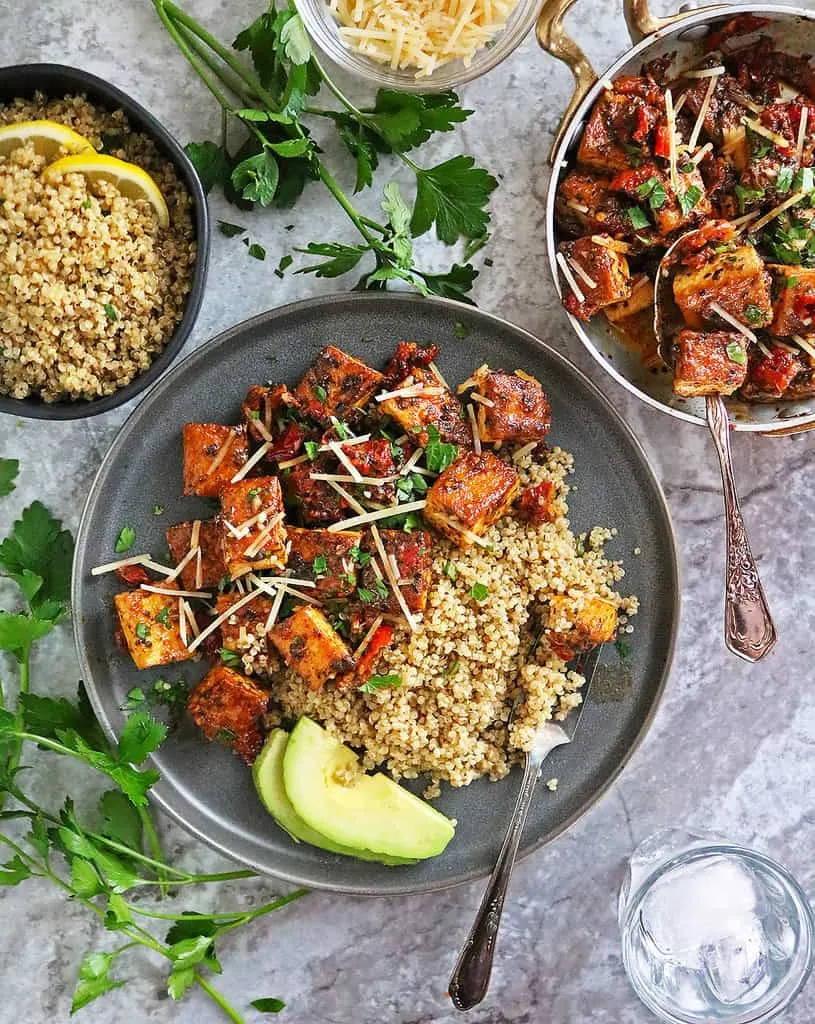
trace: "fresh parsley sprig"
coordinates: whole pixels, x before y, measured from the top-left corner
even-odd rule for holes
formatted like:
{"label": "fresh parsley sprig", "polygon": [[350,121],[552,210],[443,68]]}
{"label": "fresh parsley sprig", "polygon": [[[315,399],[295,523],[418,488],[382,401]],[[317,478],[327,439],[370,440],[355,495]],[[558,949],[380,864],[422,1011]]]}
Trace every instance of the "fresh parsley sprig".
{"label": "fresh parsley sprig", "polygon": [[[454,263],[446,273],[429,273],[416,265],[413,240],[434,228],[439,239],[449,245],[465,242],[465,261],[487,241],[490,216],[487,204],[498,181],[471,158],[461,154],[430,168],[419,166],[409,153],[424,144],[434,133],[451,131],[470,116],[453,92],[422,96],[381,89],[372,108],[357,108],[336,84],[314,54],[301,21],[293,7],[278,9],[273,5],[237,36],[232,48],[249,53],[252,68],[171,0],[152,0],[158,14],[171,37],[222,108],[222,141],[203,141],[186,147],[206,189],[222,186],[227,199],[241,207],[259,206],[292,207],[309,182],[321,182],[337,201],[358,232],[360,242],[314,241],[296,251],[319,258],[296,271],[331,279],[362,268],[357,288],[383,290],[391,281],[404,281],[424,294],[435,294],[466,301],[478,272],[470,262]],[[385,186],[381,205],[385,220],[374,220],[359,211],[337,181],[311,134],[311,122],[322,119],[331,123],[356,166],[355,193],[371,186],[381,155],[393,155],[415,175],[415,196],[409,205],[394,182]],[[309,103],[324,87],[341,106],[338,111]],[[229,124],[240,125],[243,138],[236,150],[229,145]]]}

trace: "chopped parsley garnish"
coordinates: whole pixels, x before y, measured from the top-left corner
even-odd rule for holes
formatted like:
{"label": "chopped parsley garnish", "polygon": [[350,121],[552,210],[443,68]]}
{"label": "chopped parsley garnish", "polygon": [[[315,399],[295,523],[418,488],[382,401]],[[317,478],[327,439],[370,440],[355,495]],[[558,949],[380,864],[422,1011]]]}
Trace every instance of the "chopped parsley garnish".
{"label": "chopped parsley garnish", "polygon": [[362,567],[366,565],[371,560],[371,553],[361,550],[359,546],[355,546],[350,549],[351,559]]}
{"label": "chopped parsley garnish", "polygon": [[240,225],[220,220],[218,220],[218,226],[220,233],[229,238],[231,238],[244,233],[246,229]]}
{"label": "chopped parsley garnish", "polygon": [[321,403],[325,403],[327,396],[327,392],[325,388],[318,384],[312,385],[312,392]]}
{"label": "chopped parsley garnish", "polygon": [[370,603],[374,601],[376,595],[371,590],[364,588],[357,588],[357,597],[364,603]]}
{"label": "chopped parsley garnish", "polygon": [[815,190],[815,175],[812,167],[805,167],[798,170],[793,181],[793,190],[796,192],[800,191],[805,193],[809,193]]}
{"label": "chopped parsley garnish", "polygon": [[107,319],[112,322],[117,321],[119,318],[116,310],[113,305],[109,303],[104,303],[104,309]]}
{"label": "chopped parsley garnish", "polygon": [[460,666],[460,660],[455,660],[447,666],[444,672],[444,677],[449,678],[456,674]]}
{"label": "chopped parsley garnish", "polygon": [[389,592],[388,587],[383,578],[377,578],[375,582],[375,587],[376,591],[381,598],[387,598]]}
{"label": "chopped parsley garnish", "polygon": [[692,162],[689,161],[683,164],[679,168],[680,172],[686,174],[690,174],[694,172],[697,166]]}
{"label": "chopped parsley garnish", "polygon": [[137,637],[142,640],[147,641],[150,637],[150,628],[145,622],[141,621],[137,623],[135,631]]}
{"label": "chopped parsley garnish", "polygon": [[747,188],[737,183],[735,187],[735,192],[739,205],[739,213],[744,214],[748,205],[762,201],[765,197],[765,193],[763,189],[751,189]]}
{"label": "chopped parsley garnish", "polygon": [[217,588],[219,592],[223,592],[227,586],[229,586],[231,582],[231,577],[229,573],[225,573],[219,580],[218,583]]}
{"label": "chopped parsley garnish", "polygon": [[489,591],[488,587],[484,584],[480,582],[474,583],[469,592],[470,596],[479,602],[483,602],[488,597]]}
{"label": "chopped parsley garnish", "polygon": [[745,316],[749,323],[755,325],[761,323],[764,318],[764,315],[759,307],[753,304],[748,304],[745,309]]}
{"label": "chopped parsley garnish", "polygon": [[242,663],[242,659],[234,650],[226,648],[220,648],[218,652],[222,663],[230,667],[239,667]]}
{"label": "chopped parsley garnish", "polygon": [[163,514],[165,510],[164,506],[159,504],[154,505],[152,514],[155,516],[159,516]]}
{"label": "chopped parsley garnish", "polygon": [[129,711],[142,709],[145,705],[149,707],[162,706],[177,710],[186,706],[189,688],[186,680],[183,677],[171,682],[161,678],[155,680],[151,688],[145,692],[141,687],[135,687],[128,691],[122,710]]}
{"label": "chopped parsley garnish", "polygon": [[171,628],[170,608],[169,604],[161,609],[159,613],[155,617],[155,621],[159,623],[167,628]]}
{"label": "chopped parsley garnish", "polygon": [[643,157],[643,152],[641,147],[631,144],[625,144],[624,148],[629,159],[628,161],[631,166],[635,168],[642,165]]}
{"label": "chopped parsley garnish", "polygon": [[318,454],[319,446],[317,442],[308,440],[304,442],[305,451],[310,461],[314,461]]}
{"label": "chopped parsley garnish", "polygon": [[128,526],[123,526],[116,541],[114,549],[116,553],[124,553],[131,549],[135,541],[135,530]]}
{"label": "chopped parsley garnish", "polygon": [[255,420],[260,420],[260,410],[250,410],[249,415],[250,419]]}
{"label": "chopped parsley garnish", "polygon": [[350,435],[348,430],[344,423],[338,420],[335,416],[331,416],[330,419],[335,432],[339,440],[347,440]]}
{"label": "chopped parsley garnish", "polygon": [[741,345],[737,342],[731,342],[725,349],[730,360],[740,365],[744,365],[747,361],[746,354]]}
{"label": "chopped parsley garnish", "polygon": [[367,681],[358,688],[361,692],[371,693],[384,688],[395,688],[403,685],[403,681],[400,675],[396,674],[390,674],[386,675],[372,675]]}
{"label": "chopped parsley garnish", "polygon": [[761,135],[748,128],[747,135],[750,146],[750,157],[754,160],[760,160],[770,152],[774,147],[772,141],[767,139]]}
{"label": "chopped parsley garnish", "polygon": [[283,279],[285,270],[293,263],[293,258],[289,253],[281,258],[277,267],[274,271],[275,274],[278,278]]}
{"label": "chopped parsley garnish", "polygon": [[630,652],[631,650],[630,643],[619,636],[615,641],[615,647],[621,660],[626,661],[630,656]]}
{"label": "chopped parsley garnish", "polygon": [[237,738],[235,732],[229,728],[223,727],[218,730],[214,738],[215,742],[230,744],[234,742]]}
{"label": "chopped parsley garnish", "polygon": [[248,247],[248,254],[252,257],[260,261],[264,261],[266,257],[266,249],[255,242]]}
{"label": "chopped parsley garnish", "polygon": [[660,181],[657,177],[652,176],[638,186],[636,190],[639,197],[644,199],[648,199],[651,210],[658,210],[664,205],[667,200],[667,194],[665,189]]}
{"label": "chopped parsley garnish", "polygon": [[703,197],[703,193],[701,189],[694,185],[690,185],[684,193],[678,193],[677,198],[683,215],[687,216]]}
{"label": "chopped parsley garnish", "polygon": [[782,167],[779,171],[776,180],[775,188],[777,193],[782,194],[787,193],[791,190],[795,174],[793,167]]}
{"label": "chopped parsley garnish", "polygon": [[576,543],[576,554],[580,557],[584,556],[586,552],[586,537],[582,535],[577,538]]}
{"label": "chopped parsley garnish", "polygon": [[430,471],[440,473],[450,465],[456,458],[458,454],[458,445],[441,442],[439,431],[434,425],[430,424],[427,428],[428,442],[425,448],[425,459],[427,467]]}
{"label": "chopped parsley garnish", "polygon": [[90,197],[86,197],[83,201],[81,205],[83,209],[89,209],[92,205],[92,201]]}
{"label": "chopped parsley garnish", "polygon": [[416,473],[415,472],[410,474],[410,476],[413,486],[414,493],[419,494],[424,494],[428,489],[427,481],[422,474]]}
{"label": "chopped parsley garnish", "polygon": [[451,581],[455,581],[457,579],[458,571],[456,566],[452,561],[447,561],[444,567],[444,573]]}
{"label": "chopped parsley garnish", "polygon": [[467,337],[469,332],[465,324],[459,321],[455,323],[454,328],[455,337],[461,340]]}
{"label": "chopped parsley garnish", "polygon": [[635,230],[639,230],[650,227],[650,223],[644,210],[638,206],[627,208],[626,214],[630,222]]}
{"label": "chopped parsley garnish", "polygon": [[313,562],[313,575],[316,576],[323,574],[327,571],[328,566],[327,557],[324,555],[318,555]]}

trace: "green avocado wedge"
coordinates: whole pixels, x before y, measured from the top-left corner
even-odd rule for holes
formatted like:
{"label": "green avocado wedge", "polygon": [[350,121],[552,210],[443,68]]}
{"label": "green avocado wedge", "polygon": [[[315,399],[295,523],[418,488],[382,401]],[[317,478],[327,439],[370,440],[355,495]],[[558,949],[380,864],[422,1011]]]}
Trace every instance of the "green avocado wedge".
{"label": "green avocado wedge", "polygon": [[377,861],[389,866],[394,866],[415,863],[414,859],[385,856],[366,850],[353,849],[332,841],[312,828],[297,814],[286,793],[283,780],[283,764],[285,752],[289,741],[289,734],[279,727],[271,732],[266,743],[254,763],[252,770],[255,787],[264,806],[280,827],[297,842],[301,841],[330,852],[372,861]]}
{"label": "green avocado wedge", "polygon": [[354,752],[310,719],[302,716],[291,733],[283,756],[283,780],[286,794],[296,814],[310,827],[333,842],[354,851],[371,849],[390,857],[425,859],[441,854],[455,834],[454,824],[430,805],[382,774],[364,775]]}

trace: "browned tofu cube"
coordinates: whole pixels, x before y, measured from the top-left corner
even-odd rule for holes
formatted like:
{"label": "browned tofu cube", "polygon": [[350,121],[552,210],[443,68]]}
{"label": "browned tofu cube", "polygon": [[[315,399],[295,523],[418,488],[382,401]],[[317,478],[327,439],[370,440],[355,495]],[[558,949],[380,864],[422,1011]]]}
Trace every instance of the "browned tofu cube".
{"label": "browned tofu cube", "polygon": [[646,163],[620,172],[609,183],[610,190],[615,193],[621,193],[627,197],[628,210],[636,205],[654,221],[656,238],[663,240],[683,227],[689,228],[696,221],[710,216],[712,208],[700,170],[692,163],[679,163],[675,188],[667,171],[655,163]]}
{"label": "browned tofu cube", "polygon": [[[579,297],[565,278],[563,284],[564,306],[573,315],[582,320],[588,320],[600,309],[608,305],[625,301],[631,294],[630,272],[626,255],[593,241],[591,237],[584,237],[572,242],[562,243],[559,248],[565,258],[583,298]],[[581,269],[576,271],[575,265]]]}
{"label": "browned tofu cube", "polygon": [[[731,94],[734,90],[743,95],[737,81],[728,74],[718,76],[707,106],[703,124],[704,137],[714,142],[717,148],[724,148],[727,153],[740,159],[739,149],[746,133],[742,121],[745,114],[745,109],[733,100]],[[695,121],[702,108],[711,84],[710,78],[688,80],[682,90],[686,97],[686,109]],[[714,66],[719,63],[718,58],[712,58],[698,67]]]}
{"label": "browned tofu cube", "polygon": [[313,606],[304,605],[296,608],[290,617],[276,624],[269,635],[271,640],[288,666],[292,667],[314,692],[319,690],[333,678],[354,668],[355,662],[349,649],[322,612]]}
{"label": "browned tofu cube", "polygon": [[629,346],[640,353],[644,365],[649,368],[662,368],[664,364],[658,352],[658,345],[654,327],[654,291],[653,282],[643,273],[632,279],[632,294],[625,302],[604,307],[603,313],[608,320]]}
{"label": "browned tofu cube", "polygon": [[221,494],[222,508],[220,519],[223,556],[229,574],[235,578],[251,570],[282,568],[286,565],[286,529],[283,523],[284,515],[281,488],[277,477],[267,476],[247,479],[226,486]]}
{"label": "browned tofu cube", "polygon": [[[377,484],[365,483],[359,486],[362,496],[370,501],[386,505],[392,504],[396,496],[396,481],[386,479],[394,476],[398,468],[392,453],[391,442],[385,438],[373,438],[366,442],[346,446],[343,450],[347,458],[362,476],[369,479],[387,480],[387,482]],[[342,474],[348,467],[339,469]],[[342,486],[348,487],[347,483]]]}
{"label": "browned tofu cube", "polygon": [[[431,535],[425,530],[416,530],[408,534],[401,530],[379,529],[378,532],[386,555],[398,583],[400,592],[410,612],[419,614],[425,610],[431,581],[433,556]],[[371,556],[362,569],[356,594],[358,601],[375,612],[400,616],[404,614],[401,604],[393,592],[393,587],[381,563],[381,557],[370,531],[366,531],[362,549]]]}
{"label": "browned tofu cube", "polygon": [[589,598],[581,599],[566,595],[556,595],[550,598],[547,618],[546,635],[550,645],[558,655],[567,660],[578,651],[588,649],[613,639],[617,626],[617,611],[612,604],[600,598]]}
{"label": "browned tofu cube", "polygon": [[298,521],[309,527],[325,526],[339,521],[348,516],[350,507],[343,497],[334,489],[328,481],[313,479],[312,473],[335,474],[339,472],[336,460],[328,454],[319,454],[315,460],[304,462],[282,471],[281,480],[288,508],[293,512]]}
{"label": "browned tofu cube", "polygon": [[491,370],[487,367],[481,367],[473,376],[476,381],[475,392],[484,400],[475,404],[479,435],[482,442],[528,442],[545,438],[552,423],[550,405],[541,385],[536,379],[521,371],[511,374],[502,370]]}
{"label": "browned tofu cube", "polygon": [[252,763],[263,745],[262,718],[267,709],[269,695],[240,673],[224,665],[215,665],[191,692],[188,702],[188,710],[194,722],[202,731],[207,739],[219,741],[232,748],[245,762]]}
{"label": "browned tofu cube", "polygon": [[427,430],[428,425],[435,426],[442,441],[468,447],[472,447],[472,432],[465,419],[464,411],[458,399],[429,371],[420,367],[414,367],[409,375],[392,389],[394,391],[428,389],[417,394],[397,395],[380,402],[380,411],[397,422],[404,432],[423,446],[427,445],[429,438]]}
{"label": "browned tofu cube", "polygon": [[582,135],[576,161],[583,167],[604,174],[614,174],[631,166],[631,157],[620,138],[626,134],[625,128],[630,124],[641,102],[637,98],[604,91],[596,102]]}
{"label": "browned tofu cube", "polygon": [[324,529],[306,529],[288,526],[287,532],[290,548],[287,566],[293,576],[314,582],[316,586],[310,593],[320,600],[349,597],[355,589],[357,563],[351,553],[353,549],[359,549],[362,533],[355,531],[342,531],[330,532]]}
{"label": "browned tofu cube", "polygon": [[271,387],[253,386],[249,388],[241,408],[249,437],[256,442],[268,441],[272,436],[281,433],[279,420],[288,410],[299,408],[298,398],[284,385],[280,384]]}
{"label": "browned tofu cube", "polygon": [[205,497],[218,497],[223,487],[228,483],[247,461],[248,445],[244,427],[212,424],[186,423],[183,428],[183,494]]}
{"label": "browned tofu cube", "polygon": [[770,329],[771,333],[779,337],[806,336],[815,333],[813,322],[815,315],[815,269],[809,269],[798,266],[771,265],[770,269],[774,277],[774,293],[776,297],[773,307],[773,320]]}
{"label": "browned tofu cube", "polygon": [[137,667],[141,669],[188,660],[194,657],[182,641],[179,625],[179,598],[138,589],[121,592],[113,597],[120,624],[128,649]]}
{"label": "browned tofu cube", "polygon": [[680,332],[674,343],[674,392],[683,397],[703,396],[720,394],[731,395],[745,382],[748,367],[747,340],[738,332],[721,332],[703,333],[685,329]]}
{"label": "browned tofu cube", "polygon": [[[193,557],[181,572],[180,579],[184,589],[194,591],[203,589],[216,588],[227,573],[221,542],[221,529],[218,523],[212,520],[200,520],[198,524],[197,532],[198,536],[196,547],[200,548],[200,571],[198,556]],[[195,521],[187,521],[170,526],[165,533],[169,550],[177,566],[188,554],[191,548]]]}
{"label": "browned tofu cube", "polygon": [[586,234],[608,234],[618,238],[633,236],[636,230],[626,212],[631,204],[610,192],[609,185],[611,179],[581,172],[576,170],[571,172],[559,183],[556,208],[559,227],[568,235],[575,236]]}
{"label": "browned tofu cube", "polygon": [[323,348],[296,388],[295,394],[306,414],[318,422],[328,424],[332,415],[342,422],[353,418],[356,412],[368,404],[381,384],[384,375],[368,367],[365,363],[330,345]]}
{"label": "browned tofu cube", "polygon": [[[221,640],[221,647],[240,654],[248,650],[266,646],[265,625],[272,609],[273,599],[265,594],[258,594],[254,599],[238,608],[227,617],[220,626]],[[241,594],[219,594],[216,604],[216,610],[219,617],[240,601]]]}
{"label": "browned tofu cube", "polygon": [[458,457],[448,468],[443,471],[428,492],[423,514],[425,519],[440,531],[449,537],[461,548],[468,548],[474,541],[472,536],[481,537],[487,528],[507,513],[520,488],[520,480],[516,471],[491,453],[466,452]]}
{"label": "browned tofu cube", "polygon": [[711,306],[715,303],[737,320],[752,329],[765,327],[773,320],[770,291],[770,275],[765,271],[763,262],[753,246],[748,244],[723,247],[721,252],[712,251],[700,266],[681,266],[674,276],[673,285],[674,298],[688,326],[699,330],[722,322]]}

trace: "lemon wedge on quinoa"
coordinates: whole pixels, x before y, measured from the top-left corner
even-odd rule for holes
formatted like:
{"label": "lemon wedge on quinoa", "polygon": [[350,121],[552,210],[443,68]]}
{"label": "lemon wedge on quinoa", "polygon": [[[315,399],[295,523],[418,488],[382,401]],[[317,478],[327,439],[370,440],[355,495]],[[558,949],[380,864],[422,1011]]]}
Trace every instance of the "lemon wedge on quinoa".
{"label": "lemon wedge on quinoa", "polygon": [[153,207],[161,227],[167,227],[169,223],[169,212],[161,191],[151,176],[137,165],[90,150],[61,158],[46,167],[43,172],[43,179],[51,184],[64,173],[83,173],[90,181],[105,180],[115,185],[123,196],[139,201],[146,201]]}
{"label": "lemon wedge on quinoa", "polygon": [[0,156],[8,154],[29,141],[33,141],[36,154],[52,158],[57,156],[62,146],[71,155],[88,149],[92,150],[92,145],[87,139],[69,127],[50,120],[40,119],[9,124],[0,126]]}

